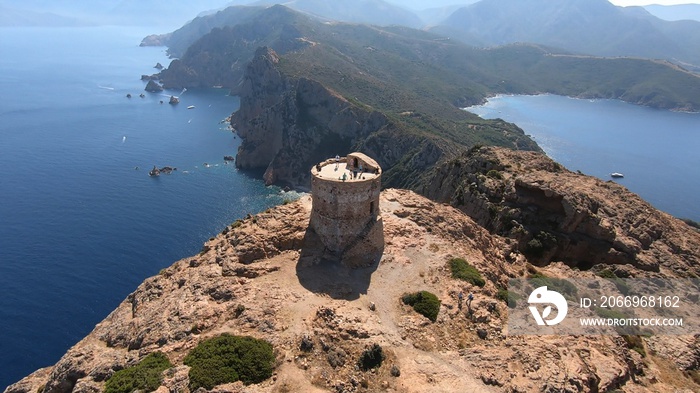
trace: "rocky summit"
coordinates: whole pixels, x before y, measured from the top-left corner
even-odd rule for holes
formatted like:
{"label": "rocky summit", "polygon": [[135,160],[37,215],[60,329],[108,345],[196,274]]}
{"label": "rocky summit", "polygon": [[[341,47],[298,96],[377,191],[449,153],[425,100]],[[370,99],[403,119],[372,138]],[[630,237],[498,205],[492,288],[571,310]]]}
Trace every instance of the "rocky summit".
{"label": "rocky summit", "polygon": [[[657,211],[620,186],[547,166],[528,174],[502,174],[501,187],[486,187],[485,180],[474,180],[470,198],[464,191],[457,206],[434,202],[411,191],[388,189],[381,192],[380,207],[384,228],[384,248],[381,260],[365,268],[352,269],[336,262],[308,226],[311,209],[310,195],[233,223],[205,244],[200,254],[181,260],[145,281],[55,365],[39,370],[8,388],[4,392],[96,392],[104,390],[106,380],[117,371],[133,365],[155,351],[164,353],[173,366],[163,372],[159,392],[189,392],[189,366],[183,364],[184,357],[203,340],[226,333],[263,339],[272,344],[276,360],[272,377],[258,384],[230,383],[214,387],[211,392],[577,392],[697,392],[700,361],[700,336],[625,337],[621,336],[508,336],[506,321],[508,307],[498,296],[510,278],[536,273],[554,277],[595,277],[594,269],[573,265],[564,247],[536,259],[519,250],[517,240],[494,226],[500,213],[480,218],[477,208],[468,215],[465,207],[499,188],[504,196],[501,206],[526,211],[525,205],[564,217],[557,223],[561,233],[614,233],[610,247],[633,250],[634,238],[640,242],[636,258],[621,259],[614,267],[632,277],[697,277],[699,233],[682,222]],[[460,164],[475,163],[488,151],[493,165],[511,165],[514,171],[528,163],[549,163],[537,153],[479,149]],[[436,294],[441,303],[435,323],[401,302],[402,294],[424,290]],[[479,271],[485,280],[483,288],[452,278],[448,261],[461,257]],[[384,360],[379,367],[365,371],[357,365],[362,353],[376,344],[383,350]],[[457,300],[460,292],[475,294],[469,310]],[[583,209],[584,198],[587,204],[599,203],[598,213]],[[534,225],[522,215],[511,218],[523,225]],[[444,167],[442,180],[448,192],[449,172]],[[564,206],[563,212],[552,207],[551,197]],[[654,234],[650,244],[640,240],[650,232]],[[617,200],[626,207],[616,209]]]}

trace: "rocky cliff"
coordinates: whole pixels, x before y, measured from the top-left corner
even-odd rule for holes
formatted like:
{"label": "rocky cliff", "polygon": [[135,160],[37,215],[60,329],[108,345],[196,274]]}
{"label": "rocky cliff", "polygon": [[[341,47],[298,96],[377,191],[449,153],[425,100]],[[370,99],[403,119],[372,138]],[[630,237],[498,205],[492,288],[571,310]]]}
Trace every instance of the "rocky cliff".
{"label": "rocky cliff", "polygon": [[670,273],[693,277],[700,275],[700,258],[697,253],[700,248],[700,239],[696,230],[682,221],[655,209],[639,197],[613,181],[605,181],[569,171],[544,155],[532,152],[515,152],[507,149],[483,147],[474,149],[442,165],[429,174],[430,182],[422,191],[426,195],[438,201],[448,202],[462,210],[491,232],[510,238],[517,244],[517,249],[527,255],[533,263],[546,264],[552,261],[563,261],[573,267],[585,270],[601,265],[614,265],[620,276],[627,276],[626,270],[629,266],[648,271]]}
{"label": "rocky cliff", "polygon": [[[298,50],[309,44],[300,39],[303,35],[294,24],[300,19],[305,20],[305,17],[283,6],[273,6],[265,9],[264,15],[260,15],[262,7],[231,7],[225,11],[211,16],[195,19],[192,26],[188,25],[173,33],[167,42],[176,56],[181,52],[181,58],[173,60],[167,69],[162,70],[159,75],[165,89],[179,89],[183,88],[221,86],[237,91],[249,61],[259,47],[268,46],[281,53]],[[197,33],[187,32],[194,28]],[[203,25],[198,25],[202,20],[206,20]]]}
{"label": "rocky cliff", "polygon": [[[106,378],[157,350],[166,354],[174,366],[164,372],[160,392],[188,392],[188,367],[182,364],[184,356],[202,340],[225,332],[262,338],[273,344],[277,360],[273,377],[265,382],[246,386],[239,383],[217,386],[213,392],[417,392],[512,391],[525,392],[600,391],[651,392],[698,391],[698,385],[692,381],[700,365],[700,336],[663,336],[639,339],[634,346],[620,336],[507,336],[505,322],[509,308],[496,295],[509,279],[537,271],[553,277],[593,277],[593,272],[571,268],[560,250],[547,265],[538,269],[528,264],[511,239],[488,231],[459,209],[431,201],[412,192],[393,189],[382,192],[380,206],[384,224],[385,247],[381,261],[365,269],[348,269],[325,258],[322,243],[307,227],[311,209],[309,196],[234,223],[205,244],[200,254],[182,260],[145,281],[55,365],[42,369],[6,389],[5,393],[33,392],[95,392],[103,390]],[[532,175],[518,171],[517,199],[523,211],[527,202],[547,218],[562,206],[561,228],[586,228],[587,233],[616,233],[615,239],[652,239],[644,262],[617,266],[632,277],[669,277],[700,272],[697,262],[700,235],[647,205],[623,188],[554,168],[547,161],[528,154],[494,150],[480,150],[472,154],[493,156],[494,165],[523,166],[532,161],[541,168]],[[404,292],[430,290],[443,301],[436,322],[432,323],[399,301]],[[465,258],[482,273],[487,282],[483,289],[452,278],[446,262],[455,257]],[[577,192],[560,190],[588,187],[588,204],[605,198],[624,199],[627,206],[619,209],[599,202],[597,221],[574,197]],[[355,366],[362,351],[372,344],[381,345],[387,358],[380,368],[363,372]],[[459,307],[456,294],[462,291],[475,293],[471,312]],[[496,229],[498,218],[472,214]],[[536,182],[534,175],[550,172],[547,181]],[[638,214],[635,222],[628,210]],[[474,203],[487,203],[475,196]],[[474,187],[485,189],[484,181]]]}
{"label": "rocky cliff", "polygon": [[380,112],[364,109],[352,104],[348,100],[317,82],[306,78],[292,79],[281,73],[277,66],[280,57],[270,48],[260,48],[250,63],[240,93],[242,98],[240,109],[232,115],[231,124],[243,141],[237,156],[236,165],[244,169],[266,168],[264,177],[267,184],[280,183],[305,188],[310,184],[309,170],[314,164],[339,154],[343,155],[370,135],[383,129],[389,122]]}
{"label": "rocky cliff", "polygon": [[[284,184],[307,189],[310,181],[309,167],[330,157],[355,150],[361,150],[378,159],[385,171],[384,182],[390,186],[407,185],[421,173],[436,163],[448,151],[455,151],[456,147],[429,137],[421,137],[401,132],[383,113],[352,102],[318,82],[307,78],[292,78],[281,72],[277,65],[281,59],[271,48],[261,48],[248,66],[245,79],[240,91],[241,97],[241,108],[232,115],[231,124],[243,141],[239,149],[236,164],[243,169],[265,169],[264,177],[267,184]],[[406,161],[400,169],[397,164]]]}

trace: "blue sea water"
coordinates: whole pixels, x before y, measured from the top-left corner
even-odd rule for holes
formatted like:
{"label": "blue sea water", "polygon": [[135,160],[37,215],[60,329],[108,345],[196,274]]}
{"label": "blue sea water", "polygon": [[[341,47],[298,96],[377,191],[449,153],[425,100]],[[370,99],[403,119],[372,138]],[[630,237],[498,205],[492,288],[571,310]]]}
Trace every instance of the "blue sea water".
{"label": "blue sea water", "polygon": [[[221,121],[238,107],[238,99],[219,89],[187,90],[177,106],[168,105],[166,95],[146,93],[140,75],[155,73],[155,63],[169,64],[163,48],[139,48],[141,37],[155,32],[148,28],[94,27],[86,28],[0,28],[0,390],[40,367],[53,365],[67,349],[83,337],[145,279],[179,259],[199,252],[203,242],[236,219],[268,208],[290,197],[274,187],[266,187],[258,178],[244,175],[223,161],[223,155],[235,155],[239,142]],[[147,173],[153,165],[178,167],[172,174],[150,179]]]}
{"label": "blue sea water", "polygon": [[613,179],[649,202],[657,208],[678,217],[700,221],[700,114],[675,112],[633,105],[617,100],[584,100],[552,95],[531,96],[501,96],[490,99],[487,104],[466,109],[485,118],[500,118],[518,125],[538,143],[549,156],[573,171],[579,170],[586,174],[609,180],[612,172],[624,173],[624,178]]}

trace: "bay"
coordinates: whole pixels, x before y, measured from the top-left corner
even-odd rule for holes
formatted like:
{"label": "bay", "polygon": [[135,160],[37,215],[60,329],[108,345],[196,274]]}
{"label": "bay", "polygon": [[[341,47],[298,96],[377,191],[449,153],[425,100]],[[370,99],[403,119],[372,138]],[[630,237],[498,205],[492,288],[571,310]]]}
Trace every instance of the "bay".
{"label": "bay", "polygon": [[[54,364],[65,351],[83,337],[145,279],[176,260],[198,253],[204,241],[238,218],[255,213],[297,196],[269,186],[225,163],[222,156],[235,154],[240,142],[222,121],[238,108],[238,99],[219,89],[203,89],[152,94],[146,92],[139,75],[155,73],[154,64],[169,64],[163,48],[142,48],[137,45],[153,29],[133,27],[88,27],[84,28],[0,28],[0,332],[0,389],[39,368]],[[172,174],[153,178],[146,174],[153,165],[178,167]],[[180,105],[168,105],[168,94],[180,95]]]}
{"label": "bay", "polygon": [[[585,100],[552,95],[530,96],[499,96],[491,99],[484,105],[465,108],[485,118],[500,118],[518,125],[538,143],[549,156],[572,171],[578,170],[604,180],[614,180],[636,193],[657,208],[678,217],[700,221],[700,114],[668,111],[633,105],[617,100]],[[612,179],[610,174],[614,172],[624,173],[624,178]]]}

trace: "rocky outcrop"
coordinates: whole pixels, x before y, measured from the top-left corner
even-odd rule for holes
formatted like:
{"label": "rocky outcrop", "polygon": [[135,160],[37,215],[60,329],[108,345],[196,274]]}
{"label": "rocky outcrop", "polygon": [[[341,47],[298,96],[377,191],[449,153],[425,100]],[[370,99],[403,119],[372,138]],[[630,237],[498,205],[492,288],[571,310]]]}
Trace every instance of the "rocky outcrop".
{"label": "rocky outcrop", "polygon": [[264,177],[267,184],[283,184],[308,190],[310,182],[310,169],[314,164],[336,155],[351,151],[362,151],[373,157],[384,167],[383,182],[389,186],[412,187],[420,178],[420,173],[429,168],[448,153],[459,149],[436,138],[408,133],[399,128],[382,113],[353,103],[336,92],[309,78],[290,78],[278,68],[279,56],[271,48],[261,48],[248,66],[243,84],[240,90],[241,102],[240,109],[232,115],[231,124],[243,141],[239,149],[236,162],[241,169],[259,169],[265,171]]}
{"label": "rocky outcrop", "polygon": [[359,108],[331,90],[312,80],[304,78],[296,80],[287,77],[276,67],[280,59],[271,48],[260,48],[248,67],[240,93],[242,98],[239,110],[232,115],[231,124],[243,141],[236,158],[236,166],[245,169],[265,169],[264,177],[267,184],[277,183],[306,188],[310,185],[310,167],[325,159],[348,151],[373,132],[380,130],[387,125],[387,119],[380,113]]}
{"label": "rocky outcrop", "polygon": [[[641,338],[642,345],[657,352],[644,358],[619,336],[507,336],[507,306],[495,297],[499,287],[528,269],[523,258],[511,258],[510,239],[491,234],[458,209],[433,202],[408,191],[391,189],[382,192],[380,207],[384,225],[385,247],[381,262],[364,269],[349,269],[325,259],[323,246],[308,229],[311,204],[309,196],[233,223],[206,244],[198,255],[180,260],[154,277],[148,278],[87,336],[50,368],[42,369],[6,389],[5,393],[35,393],[41,389],[48,393],[102,391],[105,382],[115,371],[134,364],[153,351],[163,351],[175,366],[164,372],[160,391],[188,392],[188,366],[181,364],[184,356],[202,340],[225,332],[266,339],[273,344],[277,358],[275,374],[270,380],[245,387],[239,383],[215,387],[214,392],[341,392],[395,391],[402,392],[597,391],[661,392],[692,391],[694,385],[679,370],[697,370],[697,337],[676,336]],[[404,292],[429,289],[443,301],[435,324],[399,301]],[[482,289],[452,278],[446,264],[452,257],[463,257],[482,272],[487,282]],[[386,356],[381,368],[364,372],[355,367],[362,352],[374,344],[380,344]],[[541,271],[551,276],[588,277],[593,275],[556,262]],[[471,314],[458,306],[457,292],[474,292]],[[644,276],[651,273],[629,266],[632,275]],[[666,270],[667,259],[661,259],[662,271]]]}
{"label": "rocky outcrop", "polygon": [[[183,51],[181,58],[174,60],[167,68],[161,71],[160,76],[165,89],[177,89],[195,87],[223,86],[237,92],[248,64],[254,56],[258,47],[267,46],[282,54],[302,49],[310,44],[303,39],[303,34],[295,21],[304,21],[310,18],[279,5],[264,8],[265,13],[257,14],[258,7],[230,8],[226,12],[232,15],[233,20],[218,27],[213,27],[224,21],[213,21],[213,25],[206,24],[198,29],[199,38],[193,41],[186,39],[187,44],[183,47],[178,44],[180,34],[173,33],[174,44]],[[202,36],[200,29],[209,32]]]}
{"label": "rocky outcrop", "polygon": [[533,263],[544,264],[554,261],[562,261],[581,269],[589,269],[598,264],[618,265],[619,276],[627,276],[625,265],[644,270],[658,272],[666,269],[688,277],[700,276],[700,259],[694,250],[700,249],[700,236],[697,231],[681,221],[655,209],[639,197],[616,183],[568,171],[560,165],[542,154],[531,152],[515,152],[505,148],[475,148],[463,156],[446,163],[430,174],[431,181],[422,191],[431,198],[451,203],[465,212],[490,231],[517,240],[518,247]]}
{"label": "rocky outcrop", "polygon": [[171,32],[166,34],[155,34],[149,35],[143,38],[139,46],[143,47],[148,46],[164,46],[168,45],[168,42],[172,34]]}
{"label": "rocky outcrop", "polygon": [[161,92],[164,90],[162,86],[153,80],[149,80],[145,88],[146,91],[156,93]]}
{"label": "rocky outcrop", "polygon": [[159,77],[165,88],[172,89],[180,89],[184,87],[209,87],[202,81],[199,73],[194,68],[189,66],[179,59],[175,59],[170,64],[167,69],[162,70],[159,74]]}

